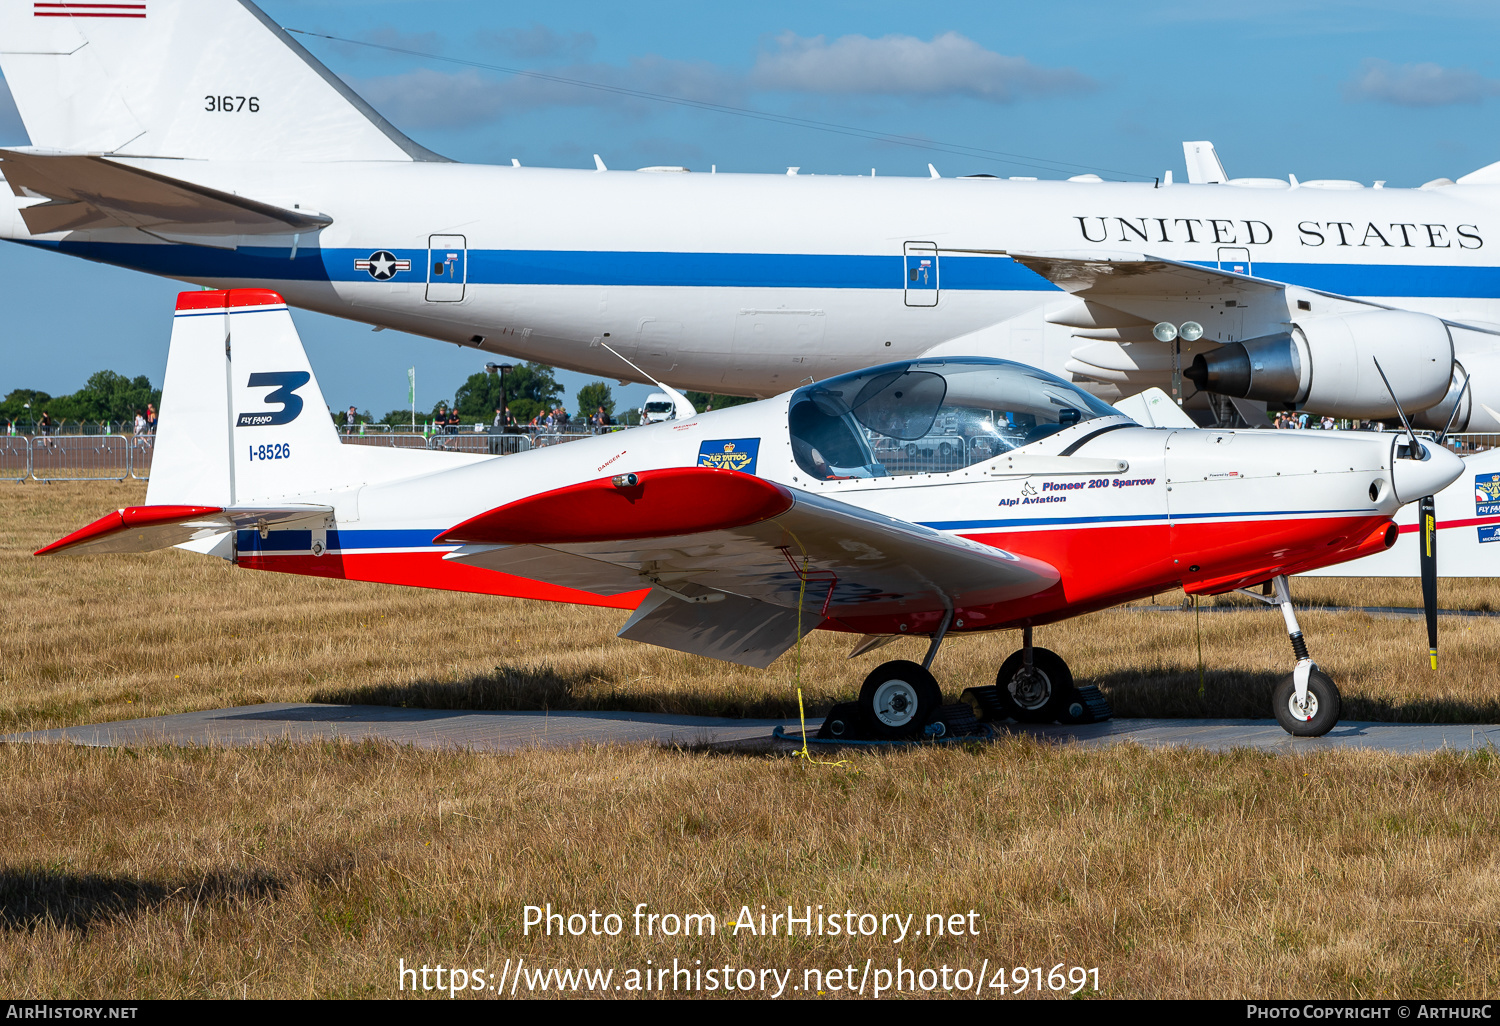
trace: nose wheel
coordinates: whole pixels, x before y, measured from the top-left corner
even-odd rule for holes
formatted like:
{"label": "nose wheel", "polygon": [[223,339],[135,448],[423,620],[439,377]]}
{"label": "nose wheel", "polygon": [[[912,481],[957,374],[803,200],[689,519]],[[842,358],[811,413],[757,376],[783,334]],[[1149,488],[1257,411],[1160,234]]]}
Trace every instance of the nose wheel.
{"label": "nose wheel", "polygon": [[1299,697],[1294,674],[1287,675],[1273,692],[1273,708],[1278,722],[1291,735],[1303,737],[1323,736],[1337,724],[1341,709],[1341,698],[1335,683],[1317,668],[1310,668],[1304,695]]}
{"label": "nose wheel", "polygon": [[1240,588],[1241,592],[1266,604],[1279,606],[1283,615],[1296,663],[1293,672],[1282,679],[1274,690],[1272,698],[1273,712],[1280,725],[1293,736],[1316,737],[1325,735],[1337,724],[1341,711],[1341,696],[1332,679],[1320,669],[1311,658],[1293,608],[1287,576],[1274,577],[1269,583],[1270,595],[1260,595]]}

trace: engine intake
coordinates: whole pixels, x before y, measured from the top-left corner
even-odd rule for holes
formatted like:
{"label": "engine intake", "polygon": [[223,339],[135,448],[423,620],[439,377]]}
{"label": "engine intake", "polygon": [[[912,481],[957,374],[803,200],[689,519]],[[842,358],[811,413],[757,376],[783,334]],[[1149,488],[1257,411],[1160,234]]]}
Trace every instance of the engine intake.
{"label": "engine intake", "polygon": [[1449,331],[1440,319],[1415,312],[1379,310],[1318,317],[1294,324],[1291,331],[1223,345],[1211,352],[1197,355],[1183,374],[1202,390],[1242,398],[1302,405],[1310,411],[1344,417],[1379,418],[1396,416],[1397,411],[1374,364],[1377,358],[1404,409],[1422,411],[1445,399],[1454,375],[1453,345]]}

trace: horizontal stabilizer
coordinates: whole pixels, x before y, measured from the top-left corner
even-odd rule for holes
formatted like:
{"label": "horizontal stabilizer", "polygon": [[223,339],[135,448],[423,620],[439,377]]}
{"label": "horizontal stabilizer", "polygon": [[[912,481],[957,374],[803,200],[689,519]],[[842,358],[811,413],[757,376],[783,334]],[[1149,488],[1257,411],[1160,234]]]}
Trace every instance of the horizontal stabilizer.
{"label": "horizontal stabilizer", "polygon": [[333,511],[329,506],[236,507],[226,508],[204,506],[156,505],[121,508],[37,551],[34,555],[127,553],[152,551],[227,533],[234,530],[275,527],[281,529],[305,521],[323,522]]}
{"label": "horizontal stabilizer", "polygon": [[44,198],[50,202],[23,207],[20,212],[31,234],[124,227],[177,236],[287,235],[315,231],[333,222],[322,214],[287,209],[142,170],[100,156],[77,154],[44,154],[0,148],[0,169],[17,197]]}

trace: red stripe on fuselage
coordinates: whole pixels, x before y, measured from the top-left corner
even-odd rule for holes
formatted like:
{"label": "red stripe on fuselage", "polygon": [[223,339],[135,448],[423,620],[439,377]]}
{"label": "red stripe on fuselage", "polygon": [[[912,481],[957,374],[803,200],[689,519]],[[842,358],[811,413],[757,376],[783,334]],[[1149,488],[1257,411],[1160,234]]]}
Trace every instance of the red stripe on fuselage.
{"label": "red stripe on fuselage", "polygon": [[[1492,526],[1500,526],[1500,517],[1481,517],[1477,518],[1445,521],[1437,521],[1436,528],[1440,531],[1456,528],[1491,525]],[[1414,523],[1400,526],[1399,530],[1401,534],[1413,533],[1419,530],[1419,524]]]}
{"label": "red stripe on fuselage", "polygon": [[[1217,581],[1234,576],[1264,580],[1281,573],[1301,572],[1346,561],[1388,517],[1357,516],[1202,523],[1198,521],[968,534],[964,537],[1049,563],[1062,573],[1062,580],[1043,592],[1008,602],[955,609],[955,633],[1056,622],[1198,581]],[[441,552],[351,554],[241,555],[238,565],[253,569],[633,610],[646,595],[646,589],[607,597],[443,560]],[[944,611],[937,609],[925,612],[883,613],[864,616],[846,613],[825,623],[825,629],[876,634],[936,632]]]}
{"label": "red stripe on fuselage", "polygon": [[444,551],[396,553],[327,553],[322,556],[307,554],[283,555],[241,555],[237,562],[244,568],[337,579],[353,580],[623,609],[634,609],[646,595],[645,589],[614,596],[603,596],[484,569],[443,559]]}

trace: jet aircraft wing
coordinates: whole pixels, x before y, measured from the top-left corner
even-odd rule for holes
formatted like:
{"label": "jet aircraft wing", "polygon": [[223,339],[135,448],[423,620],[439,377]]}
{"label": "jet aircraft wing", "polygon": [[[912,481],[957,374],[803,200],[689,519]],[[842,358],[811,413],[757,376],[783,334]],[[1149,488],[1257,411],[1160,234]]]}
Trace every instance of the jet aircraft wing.
{"label": "jet aircraft wing", "polygon": [[875,616],[914,616],[929,634],[947,610],[1023,597],[1051,588],[1061,576],[1048,564],[741,473],[702,467],[664,469],[578,484],[522,499],[474,518],[438,536],[437,543],[464,543],[445,558],[505,573],[607,595],[653,588],[620,636],[755,666],[766,666],[805,633],[826,621]]}
{"label": "jet aircraft wing", "polygon": [[32,234],[121,227],[135,228],[167,237],[188,236],[282,235],[314,231],[333,223],[328,216],[284,208],[146,171],[94,154],[47,154],[0,148],[0,169],[16,196],[46,199],[50,202],[23,207],[19,212]]}
{"label": "jet aircraft wing", "polygon": [[[1104,255],[1005,251],[1011,258],[1077,298],[1137,314],[1160,314],[1168,317],[1171,312],[1153,308],[1153,301],[1206,303],[1233,299],[1242,306],[1258,306],[1254,300],[1277,297],[1291,287],[1298,294],[1324,297],[1359,308],[1398,309],[1387,304],[1210,267],[1148,255],[1125,253]],[[1439,318],[1448,326],[1487,335],[1500,335],[1500,330],[1488,324],[1445,318]],[[1272,320],[1284,320],[1281,306],[1269,307]],[[1269,331],[1275,326],[1263,325]]]}
{"label": "jet aircraft wing", "polygon": [[1160,297],[1204,299],[1220,296],[1231,298],[1280,292],[1286,287],[1284,283],[1229,271],[1158,257],[1134,254],[1074,256],[1009,251],[1011,258],[1064,290],[1080,298],[1108,303],[1112,298],[1145,298]]}

